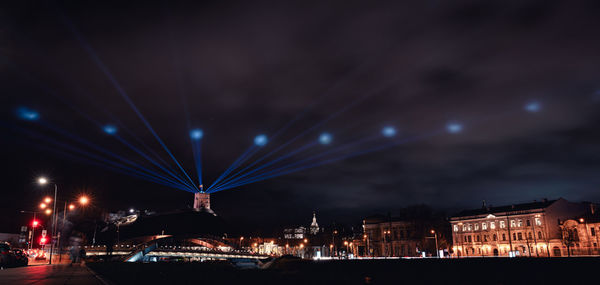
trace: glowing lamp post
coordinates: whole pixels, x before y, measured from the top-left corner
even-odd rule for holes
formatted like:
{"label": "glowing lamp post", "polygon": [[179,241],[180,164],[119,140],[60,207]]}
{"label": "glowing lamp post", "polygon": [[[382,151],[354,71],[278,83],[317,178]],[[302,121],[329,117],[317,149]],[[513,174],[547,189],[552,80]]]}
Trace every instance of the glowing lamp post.
{"label": "glowing lamp post", "polygon": [[[50,243],[50,251],[49,264],[52,264],[52,258],[54,246],[54,242],[52,241],[55,235],[56,228],[55,223],[56,225],[56,214],[55,216],[56,210],[57,189],[57,185],[58,184],[54,183],[54,190],[53,209],[48,213],[49,208],[46,211],[47,214],[55,213],[52,216],[52,227]],[[38,184],[42,185],[42,186],[47,184],[49,183],[48,179],[44,177],[40,177],[39,179],[38,177]],[[45,200],[46,202],[50,202],[50,198],[48,196]]]}
{"label": "glowing lamp post", "polygon": [[436,254],[437,258],[440,258],[439,253],[437,234],[435,230],[434,231],[433,229],[429,232],[434,235],[435,242],[435,246]]}

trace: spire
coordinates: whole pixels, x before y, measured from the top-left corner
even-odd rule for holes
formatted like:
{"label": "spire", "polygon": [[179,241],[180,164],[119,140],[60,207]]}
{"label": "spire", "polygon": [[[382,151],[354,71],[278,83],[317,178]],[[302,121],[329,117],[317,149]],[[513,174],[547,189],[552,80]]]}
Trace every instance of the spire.
{"label": "spire", "polygon": [[316,235],[319,231],[319,227],[316,218],[316,214],[313,210],[313,217],[312,222],[310,228],[310,232],[311,234]]}

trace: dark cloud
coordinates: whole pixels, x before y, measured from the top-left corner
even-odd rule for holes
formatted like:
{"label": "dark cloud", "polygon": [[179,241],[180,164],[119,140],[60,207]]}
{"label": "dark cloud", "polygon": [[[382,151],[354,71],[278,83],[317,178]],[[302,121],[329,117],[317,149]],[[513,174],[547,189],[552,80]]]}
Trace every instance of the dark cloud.
{"label": "dark cloud", "polygon": [[[427,203],[446,209],[477,206],[484,199],[496,204],[562,196],[574,200],[597,200],[598,142],[599,39],[596,35],[600,25],[598,1],[425,1],[406,3],[350,1],[322,3],[260,2],[225,3],[216,1],[164,3],[126,2],[23,4],[2,8],[0,36],[3,126],[18,126],[56,136],[33,124],[20,123],[13,118],[13,108],[24,105],[39,110],[43,120],[62,127],[115,152],[128,153],[126,148],[99,132],[84,116],[88,116],[104,124],[118,120],[156,151],[161,148],[65,25],[60,15],[64,13],[85,38],[164,141],[190,173],[194,172],[192,155],[187,136],[186,107],[190,114],[191,125],[204,128],[203,154],[205,182],[214,180],[250,143],[256,133],[273,133],[299,114],[306,114],[276,140],[271,149],[323,120],[331,119],[293,146],[315,139],[321,130],[334,133],[333,147],[377,133],[386,124],[396,125],[401,136],[412,137],[432,133],[451,121],[464,123],[464,133],[438,135],[315,168],[215,194],[215,208],[221,215],[245,222],[248,228],[274,228],[287,223],[306,222],[312,210],[320,211],[325,223],[355,220],[367,214],[392,210],[408,204]],[[186,206],[191,194],[169,189],[82,164],[39,147],[45,143],[10,132],[1,142],[6,155],[2,181],[11,181],[6,192],[17,208],[27,208],[37,195],[29,181],[41,172],[60,178],[66,192],[73,194],[83,187],[93,188],[105,207],[113,210],[132,206],[162,209]],[[524,111],[523,105],[534,100],[541,103],[542,111],[533,115]],[[359,151],[377,146],[374,142],[347,151]]]}

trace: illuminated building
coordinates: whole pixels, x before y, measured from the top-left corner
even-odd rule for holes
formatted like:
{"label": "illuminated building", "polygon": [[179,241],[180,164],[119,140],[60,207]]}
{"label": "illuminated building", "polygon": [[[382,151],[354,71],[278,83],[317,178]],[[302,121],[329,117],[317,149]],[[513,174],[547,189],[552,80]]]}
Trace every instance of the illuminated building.
{"label": "illuminated building", "polygon": [[[353,240],[353,250],[357,251],[358,255],[364,255],[374,257],[409,257],[418,256],[417,248],[421,237],[416,229],[415,222],[403,219],[383,216],[380,215],[367,218],[363,220],[364,234],[361,238]],[[366,248],[366,255],[365,250],[361,250],[362,247]]]}
{"label": "illuminated building", "polygon": [[600,255],[600,214],[597,212],[596,205],[590,203],[590,211],[586,214],[579,217],[574,217],[561,223],[560,227],[562,236],[562,247],[558,248],[554,248],[556,255],[561,254],[564,256],[596,256]]}
{"label": "illuminated building", "polygon": [[450,218],[453,244],[452,251],[452,257],[479,256],[521,256],[536,257],[561,256],[562,240],[560,221],[566,220],[571,217],[583,214],[587,208],[586,204],[569,202],[561,198],[556,200],[535,202],[496,207],[489,207],[484,203],[483,208],[463,211]]}
{"label": "illuminated building", "polygon": [[312,222],[310,226],[310,233],[311,235],[315,235],[319,233],[319,227],[316,218],[316,214],[317,213],[313,212],[313,217]]}

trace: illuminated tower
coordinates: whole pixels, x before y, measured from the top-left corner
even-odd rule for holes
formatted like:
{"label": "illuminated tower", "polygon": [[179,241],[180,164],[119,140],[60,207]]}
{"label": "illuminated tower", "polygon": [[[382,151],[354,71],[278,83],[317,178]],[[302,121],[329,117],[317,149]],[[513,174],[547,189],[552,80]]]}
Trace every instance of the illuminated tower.
{"label": "illuminated tower", "polygon": [[194,204],[193,208],[196,210],[199,210],[203,208],[208,209],[210,209],[210,194],[203,191],[203,185],[200,185],[199,190],[200,188],[200,191],[194,194]]}
{"label": "illuminated tower", "polygon": [[319,231],[319,227],[317,222],[316,219],[316,215],[314,211],[313,212],[313,217],[312,222],[310,226],[310,232],[312,235],[316,235]]}

